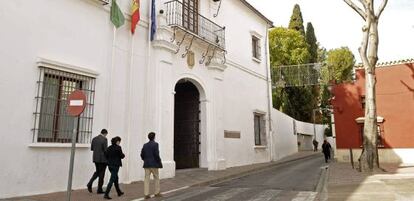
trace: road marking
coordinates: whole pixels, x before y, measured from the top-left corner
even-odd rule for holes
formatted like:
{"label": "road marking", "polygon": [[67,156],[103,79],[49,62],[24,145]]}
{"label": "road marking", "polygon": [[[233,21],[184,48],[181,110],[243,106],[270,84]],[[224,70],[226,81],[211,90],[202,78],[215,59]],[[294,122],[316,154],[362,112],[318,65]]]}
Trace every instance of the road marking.
{"label": "road marking", "polygon": [[214,196],[214,197],[211,198],[204,201],[222,201],[230,199],[236,195],[243,192],[247,190],[249,190],[249,188],[235,188],[225,191],[224,192]]}
{"label": "road marking", "polygon": [[[163,192],[160,194],[167,194],[178,191],[186,189],[190,187],[191,186],[186,186],[179,188],[168,191]],[[144,197],[143,197],[136,199],[130,201],[140,201],[144,200]]]}
{"label": "road marking", "polygon": [[217,189],[216,187],[205,187],[207,188],[198,189],[196,188],[189,192],[185,193],[181,195],[174,196],[171,198],[166,199],[165,201],[179,201],[187,199],[198,195],[203,193],[208,192],[212,190]]}
{"label": "road marking", "polygon": [[299,192],[295,198],[291,200],[294,201],[311,201],[315,200],[317,193],[318,192],[312,192],[306,191],[308,192]]}
{"label": "road marking", "polygon": [[262,192],[260,192],[260,196],[253,198],[247,201],[269,201],[271,200],[276,196],[282,192],[281,190],[266,190]]}

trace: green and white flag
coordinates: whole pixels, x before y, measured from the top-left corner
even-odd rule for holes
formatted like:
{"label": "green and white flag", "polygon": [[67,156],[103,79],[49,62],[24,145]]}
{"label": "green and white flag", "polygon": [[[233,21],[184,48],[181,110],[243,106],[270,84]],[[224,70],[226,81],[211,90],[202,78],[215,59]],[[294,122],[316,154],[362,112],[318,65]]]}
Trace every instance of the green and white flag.
{"label": "green and white flag", "polygon": [[125,18],[122,12],[116,2],[116,0],[112,0],[112,3],[110,13],[110,19],[116,28],[118,28],[124,24],[125,20]]}

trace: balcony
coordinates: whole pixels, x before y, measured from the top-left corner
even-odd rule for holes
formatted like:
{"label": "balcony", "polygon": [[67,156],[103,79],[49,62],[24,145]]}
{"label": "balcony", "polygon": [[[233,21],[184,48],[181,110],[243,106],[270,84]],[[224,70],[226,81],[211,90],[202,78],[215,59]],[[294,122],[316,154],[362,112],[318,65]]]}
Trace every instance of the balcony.
{"label": "balcony", "polygon": [[192,37],[200,40],[207,43],[209,47],[212,46],[212,48],[220,50],[224,52],[225,50],[225,27],[220,26],[203,16],[198,13],[198,12],[187,5],[177,0],[173,0],[165,3],[166,7],[166,16],[167,24],[174,29],[174,34],[177,29],[181,30],[185,33],[184,37],[187,35],[191,35]]}

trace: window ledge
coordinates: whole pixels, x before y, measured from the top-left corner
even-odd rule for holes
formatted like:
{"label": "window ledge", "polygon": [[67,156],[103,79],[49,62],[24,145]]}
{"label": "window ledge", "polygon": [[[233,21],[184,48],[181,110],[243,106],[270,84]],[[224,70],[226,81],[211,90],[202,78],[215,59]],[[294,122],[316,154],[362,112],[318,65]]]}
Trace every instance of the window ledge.
{"label": "window ledge", "polygon": [[[70,143],[32,143],[28,145],[28,147],[35,148],[71,148],[72,144]],[[89,148],[90,146],[90,144],[76,144],[76,148]]]}
{"label": "window ledge", "polygon": [[256,145],[255,144],[254,149],[267,149],[267,146],[263,145]]}
{"label": "window ledge", "polygon": [[258,63],[261,63],[261,59],[260,59],[253,57],[252,56],[252,60]]}

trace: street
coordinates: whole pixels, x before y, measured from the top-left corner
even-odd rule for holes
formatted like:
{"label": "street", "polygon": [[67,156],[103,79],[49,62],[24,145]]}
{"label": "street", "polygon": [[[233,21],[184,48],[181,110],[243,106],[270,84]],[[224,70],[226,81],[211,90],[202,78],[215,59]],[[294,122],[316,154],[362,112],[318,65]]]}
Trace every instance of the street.
{"label": "street", "polygon": [[155,200],[178,201],[184,200],[193,201],[191,200],[204,201],[219,201],[226,200],[233,201],[248,200],[252,201],[281,200],[308,201],[315,200],[317,193],[315,190],[320,177],[322,167],[326,166],[323,159],[322,155],[315,156],[299,160],[284,164],[259,172],[253,173],[243,177],[234,179],[217,184],[203,187],[191,187],[187,189],[164,195],[163,199],[152,199]]}

